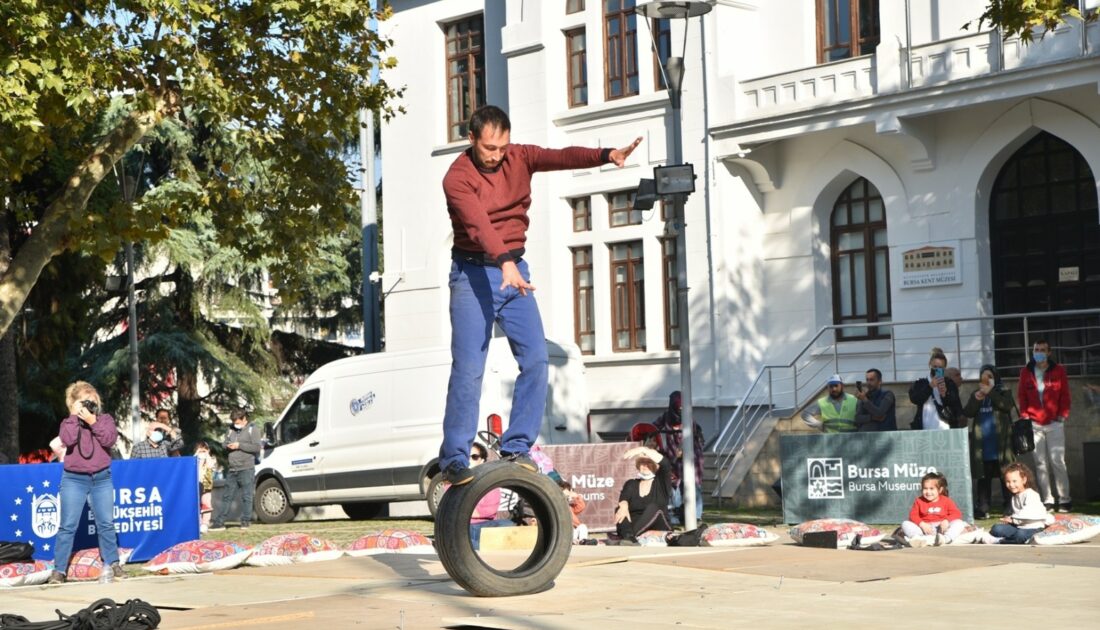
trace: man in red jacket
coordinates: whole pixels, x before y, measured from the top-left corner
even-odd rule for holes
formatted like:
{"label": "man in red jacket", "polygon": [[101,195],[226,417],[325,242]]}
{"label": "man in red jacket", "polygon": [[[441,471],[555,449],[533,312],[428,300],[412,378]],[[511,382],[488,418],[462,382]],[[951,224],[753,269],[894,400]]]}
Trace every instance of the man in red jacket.
{"label": "man in red jacket", "polygon": [[548,381],[548,358],[543,327],[533,293],[527,262],[523,258],[531,195],[531,175],[541,171],[591,168],[611,162],[621,167],[642,138],[621,149],[594,149],[574,147],[559,150],[510,143],[510,120],[500,108],[488,105],[475,110],[468,125],[471,146],[455,160],[442,182],[454,233],[451,270],[449,274],[452,366],[450,373],[439,462],[447,481],[456,486],[474,479],[468,466],[470,446],[476,433],[482,381],[489,341],[495,321],[503,329],[521,371],[515,385],[509,427],[501,438],[501,456],[536,472],[537,466],[527,454],[538,435],[544,411]]}
{"label": "man in red jacket", "polygon": [[[1033,425],[1035,441],[1034,461],[1038,490],[1046,507],[1065,513],[1072,510],[1069,482],[1065,459],[1065,441],[1064,424],[1069,415],[1071,398],[1068,380],[1064,367],[1050,359],[1050,347],[1048,341],[1040,339],[1033,345],[1033,358],[1021,371],[1017,396],[1021,417],[1030,419]],[[1051,484],[1051,474],[1054,482],[1053,494]]]}

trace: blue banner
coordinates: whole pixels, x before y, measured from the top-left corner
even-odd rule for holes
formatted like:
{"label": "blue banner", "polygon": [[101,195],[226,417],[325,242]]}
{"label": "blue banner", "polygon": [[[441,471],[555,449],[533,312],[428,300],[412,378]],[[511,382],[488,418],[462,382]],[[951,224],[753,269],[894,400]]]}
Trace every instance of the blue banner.
{"label": "blue banner", "polygon": [[[146,561],[174,544],[199,538],[199,504],[197,463],[193,456],[134,460],[115,460],[111,465],[114,493],[114,520],[120,548],[132,548],[131,562]],[[61,464],[0,465],[0,540],[26,542],[35,546],[35,559],[53,560],[53,540],[60,525],[59,487],[63,469]],[[86,504],[76,536],[73,551],[99,546],[89,508]]]}

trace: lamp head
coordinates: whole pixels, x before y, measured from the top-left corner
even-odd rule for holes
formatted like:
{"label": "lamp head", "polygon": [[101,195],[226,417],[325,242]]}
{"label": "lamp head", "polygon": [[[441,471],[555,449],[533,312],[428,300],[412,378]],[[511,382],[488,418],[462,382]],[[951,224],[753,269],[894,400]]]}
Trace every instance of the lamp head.
{"label": "lamp head", "polygon": [[711,4],[702,0],[655,0],[636,6],[635,10],[638,14],[651,19],[686,19],[703,15],[713,10]]}

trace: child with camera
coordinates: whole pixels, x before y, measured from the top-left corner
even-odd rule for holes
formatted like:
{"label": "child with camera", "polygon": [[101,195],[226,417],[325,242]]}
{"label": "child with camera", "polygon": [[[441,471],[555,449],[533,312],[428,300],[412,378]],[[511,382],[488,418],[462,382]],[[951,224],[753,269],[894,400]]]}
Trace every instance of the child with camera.
{"label": "child with camera", "polygon": [[51,585],[65,582],[76,531],[85,504],[90,503],[98,540],[99,551],[105,567],[102,581],[123,578],[123,571],[120,565],[116,533],[113,521],[114,501],[110,451],[118,437],[116,425],[111,415],[100,412],[101,402],[98,392],[87,382],[77,381],[66,389],[66,400],[70,413],[60,424],[60,439],[66,450],[60,487],[60,525],[54,544],[54,570],[48,580]]}

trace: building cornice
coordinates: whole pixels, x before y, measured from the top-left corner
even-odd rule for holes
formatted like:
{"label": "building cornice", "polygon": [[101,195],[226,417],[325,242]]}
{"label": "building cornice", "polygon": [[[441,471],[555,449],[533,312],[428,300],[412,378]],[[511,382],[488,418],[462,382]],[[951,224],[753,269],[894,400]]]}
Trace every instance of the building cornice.
{"label": "building cornice", "polygon": [[741,146],[783,139],[804,133],[874,122],[877,130],[890,130],[899,126],[898,119],[967,108],[975,105],[1040,95],[1056,90],[1091,85],[1100,86],[1100,66],[1097,62],[1100,56],[1096,54],[1047,65],[1011,70],[970,78],[941,83],[888,94],[858,98],[825,106],[814,107],[712,126],[709,133],[716,140],[735,140]]}

